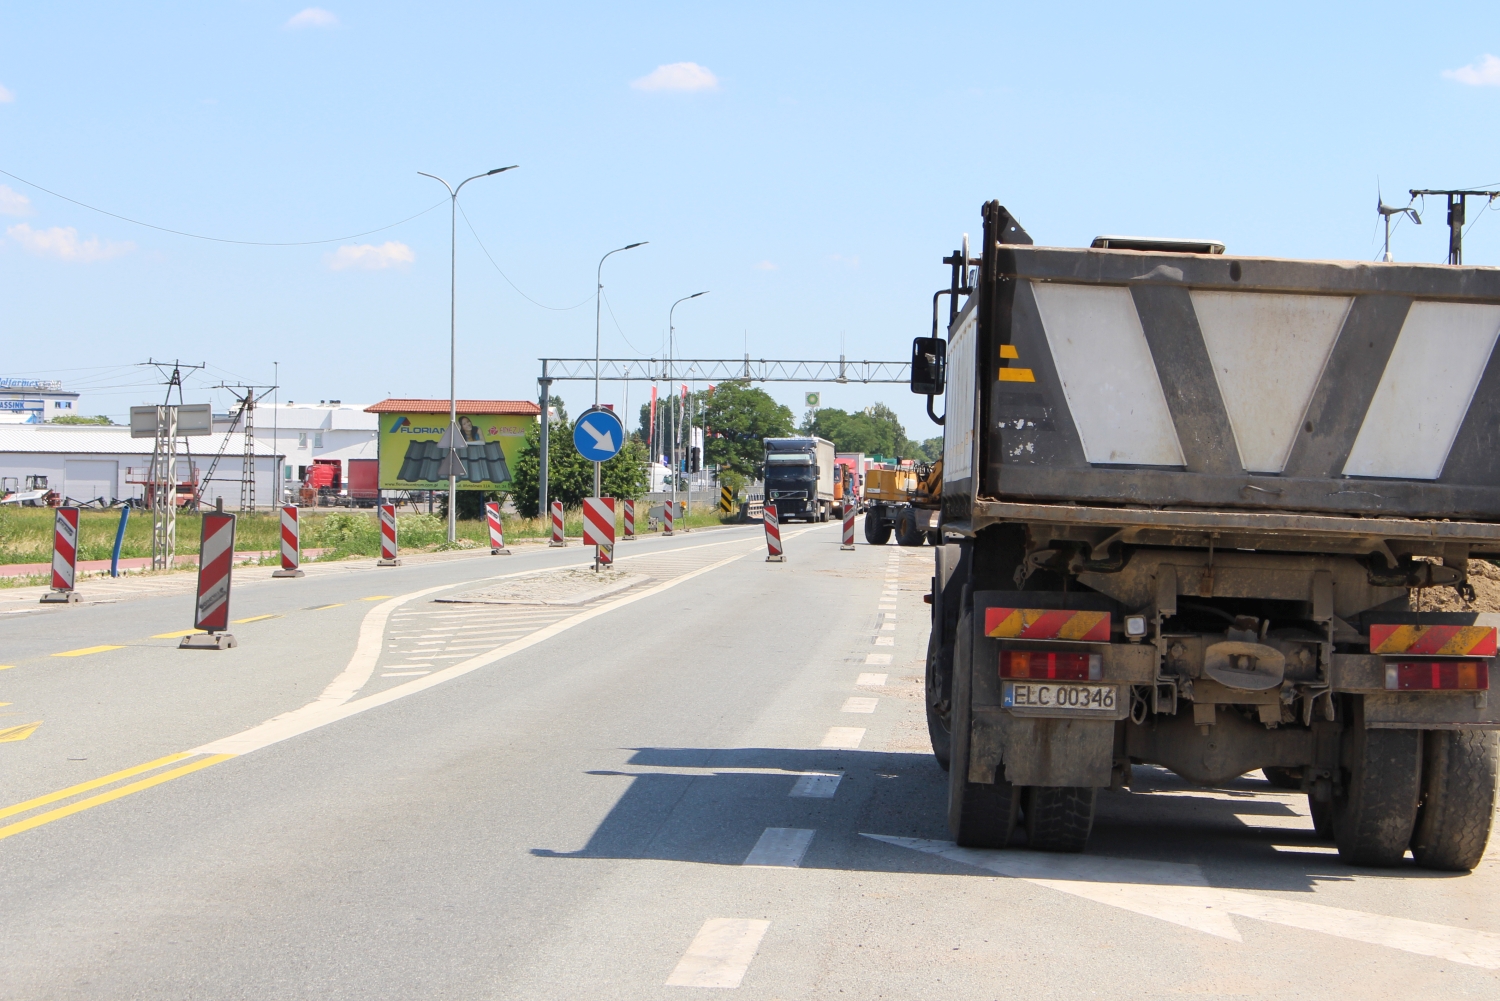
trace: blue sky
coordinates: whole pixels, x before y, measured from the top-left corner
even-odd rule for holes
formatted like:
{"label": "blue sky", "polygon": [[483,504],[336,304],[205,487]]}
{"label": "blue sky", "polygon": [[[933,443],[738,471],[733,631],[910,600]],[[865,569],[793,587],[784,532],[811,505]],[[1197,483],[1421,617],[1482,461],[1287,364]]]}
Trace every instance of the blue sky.
{"label": "blue sky", "polygon": [[[431,207],[446,195],[420,169],[455,179],[515,162],[521,169],[471,183],[461,198],[470,222],[508,279],[538,306],[511,287],[459,218],[459,395],[534,399],[538,357],[593,354],[593,268],[607,249],[649,239],[606,265],[605,355],[659,355],[672,300],[706,288],[712,293],[677,309],[680,355],[821,358],[902,358],[930,322],[930,293],[948,280],[939,259],[978,227],[981,202],[1000,198],[1042,244],[1082,245],[1101,232],[1217,237],[1234,253],[1372,260],[1377,254],[1376,181],[1394,203],[1411,187],[1500,184],[1500,36],[1485,5],[1290,5],[703,5],[299,4],[245,1],[139,5],[8,5],[0,11],[0,169],[107,211],[174,229],[244,241],[321,241],[382,226]],[[284,401],[447,395],[449,223],[446,205],[382,233],[309,247],[258,247],[194,240],[120,222],[0,176],[0,375],[60,378],[85,391],[84,411],[117,414],[158,395],[136,363],[154,355],[211,363],[189,397],[222,380],[268,383],[279,360]],[[822,386],[824,403],[853,409],[880,400],[898,408],[914,438],[937,433],[905,387]],[[1398,260],[1442,261],[1447,246],[1442,207],[1429,198],[1423,226],[1401,225],[1393,244]],[[1467,262],[1500,265],[1500,202],[1466,237]],[[592,386],[561,384],[573,412],[592,402]],[[768,387],[800,414],[802,386]]]}

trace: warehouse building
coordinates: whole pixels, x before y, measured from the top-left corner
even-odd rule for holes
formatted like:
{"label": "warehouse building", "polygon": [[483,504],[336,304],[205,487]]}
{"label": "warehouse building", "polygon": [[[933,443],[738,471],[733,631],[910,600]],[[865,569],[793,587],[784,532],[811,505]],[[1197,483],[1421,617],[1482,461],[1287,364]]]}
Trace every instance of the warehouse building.
{"label": "warehouse building", "polygon": [[[288,491],[288,500],[294,500],[297,486],[314,460],[337,461],[340,466],[340,482],[348,483],[350,459],[377,459],[377,416],[366,412],[363,405],[345,405],[335,399],[316,403],[257,404],[254,410],[254,435],[258,448],[283,456],[282,482]],[[233,411],[213,414],[215,432],[227,432],[233,426],[235,435],[242,435],[243,425],[234,423]]]}
{"label": "warehouse building", "polygon": [[[34,486],[54,491],[70,503],[111,502],[128,499],[142,499],[155,440],[131,437],[129,427],[43,424],[0,424],[0,493],[24,492]],[[203,491],[204,503],[212,503],[220,496],[231,511],[239,506],[244,447],[242,435],[218,433],[185,439],[191,452],[179,453],[176,473],[179,483],[207,483]],[[274,491],[279,455],[267,445],[257,440],[252,461],[258,506],[266,507],[276,502]]]}

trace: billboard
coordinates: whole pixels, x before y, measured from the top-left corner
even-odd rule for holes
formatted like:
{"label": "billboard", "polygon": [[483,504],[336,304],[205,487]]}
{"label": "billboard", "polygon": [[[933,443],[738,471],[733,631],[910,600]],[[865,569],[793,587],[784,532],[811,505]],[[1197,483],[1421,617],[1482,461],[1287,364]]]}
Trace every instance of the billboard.
{"label": "billboard", "polygon": [[[439,444],[448,423],[448,413],[388,412],[379,414],[379,488],[385,490],[412,490],[447,489],[447,476],[439,477],[438,470],[443,457]],[[512,473],[527,432],[537,419],[531,416],[467,414],[460,410],[457,420],[462,441],[457,451],[465,469],[457,483],[459,489],[491,491],[509,489]]]}

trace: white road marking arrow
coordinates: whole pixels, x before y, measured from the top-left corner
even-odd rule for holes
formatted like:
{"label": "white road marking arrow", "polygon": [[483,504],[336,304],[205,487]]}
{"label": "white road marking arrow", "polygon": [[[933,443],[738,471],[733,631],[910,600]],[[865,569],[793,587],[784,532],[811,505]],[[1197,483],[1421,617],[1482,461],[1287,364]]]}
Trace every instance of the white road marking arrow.
{"label": "white road marking arrow", "polygon": [[1065,856],[1023,851],[966,849],[951,842],[866,834],[869,838],[986,870],[1235,941],[1243,941],[1231,917],[1236,915],[1488,969],[1500,969],[1500,934],[1451,927],[1438,924],[1208,886],[1198,865],[1083,856]]}
{"label": "white road marking arrow", "polygon": [[582,426],[594,440],[595,447],[600,449],[613,450],[614,447],[612,435],[608,429],[602,432],[597,429],[589,422],[585,421]]}

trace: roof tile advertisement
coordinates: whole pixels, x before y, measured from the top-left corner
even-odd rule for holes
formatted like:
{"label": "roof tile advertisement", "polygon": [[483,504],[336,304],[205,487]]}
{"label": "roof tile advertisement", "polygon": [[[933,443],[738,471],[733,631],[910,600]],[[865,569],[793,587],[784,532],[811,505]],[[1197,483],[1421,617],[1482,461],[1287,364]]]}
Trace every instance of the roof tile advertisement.
{"label": "roof tile advertisement", "polygon": [[[448,421],[448,413],[386,412],[379,415],[379,487],[385,490],[420,490],[445,488],[447,477],[439,478],[438,471],[443,455],[439,445]],[[470,414],[460,410],[457,423],[462,439],[458,452],[464,469],[457,482],[458,489],[481,490],[507,489],[528,428],[536,421],[531,416]]]}

